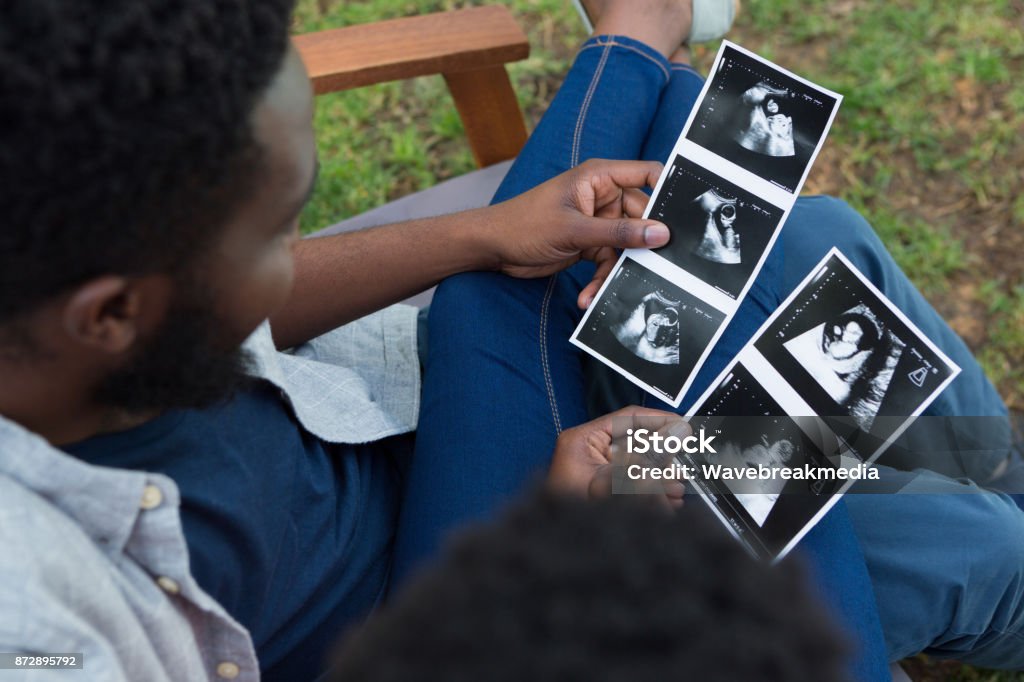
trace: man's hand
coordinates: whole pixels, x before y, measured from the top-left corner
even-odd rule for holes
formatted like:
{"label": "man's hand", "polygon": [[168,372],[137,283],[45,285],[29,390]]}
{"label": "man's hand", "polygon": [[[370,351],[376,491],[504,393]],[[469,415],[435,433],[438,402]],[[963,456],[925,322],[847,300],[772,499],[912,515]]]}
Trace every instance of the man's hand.
{"label": "man's hand", "polygon": [[[558,440],[548,476],[548,484],[555,490],[592,497],[603,497],[611,494],[615,469],[635,463],[645,466],[669,466],[670,457],[664,461],[627,453],[627,431],[631,429],[646,429],[659,432],[665,436],[686,437],[692,433],[689,424],[677,414],[634,406],[623,409],[577,427],[563,431]],[[676,508],[683,505],[684,486],[680,481],[667,480],[663,481],[637,482],[632,491],[661,494],[670,506]]]}
{"label": "man's hand", "polygon": [[590,160],[515,198],[491,207],[492,228],[491,239],[498,269],[513,277],[532,278],[547,276],[585,259],[597,262],[595,277],[579,294],[578,303],[582,309],[588,306],[618,259],[617,249],[660,247],[669,241],[669,229],[661,222],[640,219],[649,198],[640,188],[655,186],[663,166],[655,162]]}
{"label": "man's hand", "polygon": [[618,259],[617,248],[662,246],[668,241],[668,229],[660,223],[640,219],[649,198],[639,188],[655,185],[661,171],[659,163],[629,161],[589,161],[520,196],[494,206],[315,239],[301,240],[294,249],[295,279],[290,298],[271,320],[274,339],[280,349],[300,344],[341,325],[417,293],[459,272],[496,269],[517,277],[545,277],[585,258],[598,262],[595,278],[578,297],[581,307],[587,307]]}

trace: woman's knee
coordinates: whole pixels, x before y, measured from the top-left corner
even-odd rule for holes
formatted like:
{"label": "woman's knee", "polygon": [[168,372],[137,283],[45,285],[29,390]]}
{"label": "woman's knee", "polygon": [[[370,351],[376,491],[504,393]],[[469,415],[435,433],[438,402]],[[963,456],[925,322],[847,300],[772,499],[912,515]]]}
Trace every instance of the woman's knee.
{"label": "woman's knee", "polygon": [[957,595],[956,608],[950,628],[943,642],[934,647],[940,654],[954,656],[975,664],[1001,668],[1024,666],[1024,650],[1020,645],[1024,637],[1024,514],[1008,496],[988,493],[969,495],[976,515],[976,524],[964,536],[972,539],[962,547],[961,580],[950,580],[950,589]]}
{"label": "woman's knee", "polygon": [[784,229],[787,246],[793,245],[798,249],[812,244],[822,257],[831,248],[835,246],[845,251],[857,252],[865,249],[874,250],[881,245],[873,228],[855,209],[843,200],[835,197],[820,195],[822,196],[802,197],[798,199]]}
{"label": "woman's knee", "polygon": [[782,231],[783,250],[786,278],[792,285],[800,281],[834,246],[870,279],[883,276],[884,266],[890,258],[884,246],[872,227],[855,209],[843,200],[829,196],[799,197]]}

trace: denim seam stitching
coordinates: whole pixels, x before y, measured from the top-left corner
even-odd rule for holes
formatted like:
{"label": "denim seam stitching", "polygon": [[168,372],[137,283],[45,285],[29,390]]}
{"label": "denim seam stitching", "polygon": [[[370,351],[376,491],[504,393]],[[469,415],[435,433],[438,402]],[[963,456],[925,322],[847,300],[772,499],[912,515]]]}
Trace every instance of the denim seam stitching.
{"label": "denim seam stitching", "polygon": [[558,435],[562,432],[561,422],[554,389],[547,349],[547,324],[550,305],[556,282],[557,274],[550,276],[547,288],[542,303],[540,321],[540,348],[542,368],[555,428]]}
{"label": "denim seam stitching", "polygon": [[589,106],[602,74],[609,55],[612,43],[603,44],[605,48],[591,81],[586,94],[579,113],[574,133],[574,138],[570,161],[570,168],[579,164],[579,149],[581,144],[582,132],[584,121],[589,110]]}
{"label": "denim seam stitching", "polygon": [[[540,320],[539,341],[542,368],[556,433],[560,434],[562,430],[560,417],[550,369],[550,364],[547,349],[547,321],[557,276],[557,274],[551,276],[542,303]],[[608,58],[613,42],[595,44],[605,48],[604,49],[578,114],[570,160],[570,168],[578,165],[579,151],[583,126],[589,107]]]}
{"label": "denim seam stitching", "polygon": [[655,64],[662,72],[666,79],[670,79],[670,74],[668,68],[654,57],[635,47],[612,40],[606,43],[596,43],[580,48],[579,52],[596,47],[614,46],[634,52],[639,55]]}

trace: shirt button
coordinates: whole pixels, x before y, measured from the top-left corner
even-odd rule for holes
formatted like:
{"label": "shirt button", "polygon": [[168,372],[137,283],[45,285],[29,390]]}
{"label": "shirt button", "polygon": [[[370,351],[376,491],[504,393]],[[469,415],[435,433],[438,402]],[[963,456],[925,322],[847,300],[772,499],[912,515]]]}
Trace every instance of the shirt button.
{"label": "shirt button", "polygon": [[224,679],[235,679],[240,673],[240,669],[238,665],[232,662],[222,662],[217,665],[216,672],[218,676]]}
{"label": "shirt button", "polygon": [[169,594],[176,595],[180,592],[180,587],[178,583],[171,578],[164,576],[160,576],[155,580],[159,587]]}
{"label": "shirt button", "polygon": [[146,485],[144,488],[141,500],[140,505],[143,510],[151,510],[159,506],[163,500],[163,496],[161,491],[156,485]]}

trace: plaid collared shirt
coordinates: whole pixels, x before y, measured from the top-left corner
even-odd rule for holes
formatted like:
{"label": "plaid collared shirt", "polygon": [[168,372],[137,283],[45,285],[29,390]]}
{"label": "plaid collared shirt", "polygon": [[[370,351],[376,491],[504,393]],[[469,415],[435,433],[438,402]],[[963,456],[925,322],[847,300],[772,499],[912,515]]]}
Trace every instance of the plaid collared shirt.
{"label": "plaid collared shirt", "polygon": [[[41,682],[60,680],[175,682],[213,679],[259,680],[259,670],[251,638],[246,630],[198,586],[189,571],[189,557],[179,513],[180,495],[174,482],[164,475],[92,466],[76,460],[15,423],[0,417],[0,653],[82,653],[85,670],[0,670],[0,682],[28,679]],[[416,347],[416,308],[396,305],[325,335],[287,353],[276,352],[266,323],[246,343],[256,359],[256,374],[278,386],[304,428],[328,442],[363,443],[414,430],[419,408],[419,368]]]}

